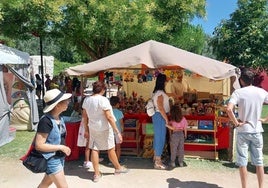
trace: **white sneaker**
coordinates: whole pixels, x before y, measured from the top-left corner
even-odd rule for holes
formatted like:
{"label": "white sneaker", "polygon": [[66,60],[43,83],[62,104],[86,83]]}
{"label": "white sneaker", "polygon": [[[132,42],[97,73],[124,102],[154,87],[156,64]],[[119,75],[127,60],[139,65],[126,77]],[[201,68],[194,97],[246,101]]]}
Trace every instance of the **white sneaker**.
{"label": "white sneaker", "polygon": [[88,169],[92,168],[92,162],[90,161],[86,162],[86,160],[83,165],[84,168],[88,168]]}

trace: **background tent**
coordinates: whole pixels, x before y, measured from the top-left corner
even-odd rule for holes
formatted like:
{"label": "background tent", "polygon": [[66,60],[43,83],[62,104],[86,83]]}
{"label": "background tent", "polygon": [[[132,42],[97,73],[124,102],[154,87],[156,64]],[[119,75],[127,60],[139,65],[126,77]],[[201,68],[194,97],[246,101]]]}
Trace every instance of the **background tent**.
{"label": "background tent", "polygon": [[[141,64],[145,65],[149,68],[155,69],[158,68],[172,66],[178,66],[205,77],[215,80],[221,80],[232,76],[236,76],[236,71],[238,70],[235,66],[212,59],[183,50],[170,45],[151,40],[114,54],[95,61],[90,63],[71,67],[66,70],[67,74],[75,76],[76,75],[87,75],[89,76],[96,75],[98,72],[106,70],[125,68],[129,68],[134,67]],[[234,87],[238,87],[237,83],[235,83]]]}
{"label": "background tent", "polygon": [[37,105],[35,98],[35,89],[29,78],[28,73],[29,58],[29,54],[6,46],[1,44],[0,45],[0,101],[0,146],[1,146],[11,141],[9,133],[10,116],[11,108],[10,101],[8,101],[7,91],[5,88],[5,84],[4,80],[8,80],[8,76],[10,75],[3,71],[7,69],[14,75],[15,75],[18,80],[23,83],[26,88],[26,96],[30,106],[31,112],[31,121],[32,125],[31,129],[34,129],[34,125],[39,121]]}

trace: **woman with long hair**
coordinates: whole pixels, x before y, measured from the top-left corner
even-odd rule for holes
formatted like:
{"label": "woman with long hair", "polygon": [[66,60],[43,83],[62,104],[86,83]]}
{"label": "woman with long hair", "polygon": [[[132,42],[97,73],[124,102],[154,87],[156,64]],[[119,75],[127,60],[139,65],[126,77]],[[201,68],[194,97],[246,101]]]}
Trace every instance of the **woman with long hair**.
{"label": "woman with long hair", "polygon": [[166,75],[159,73],[157,77],[155,86],[153,92],[153,97],[152,97],[154,104],[156,113],[152,116],[153,127],[154,129],[154,141],[153,145],[154,151],[154,168],[157,169],[166,169],[166,166],[162,163],[161,156],[162,155],[166,140],[166,124],[168,124],[169,123],[167,113],[169,113],[170,109],[169,102],[169,98],[167,94],[166,93],[165,88],[167,81]]}

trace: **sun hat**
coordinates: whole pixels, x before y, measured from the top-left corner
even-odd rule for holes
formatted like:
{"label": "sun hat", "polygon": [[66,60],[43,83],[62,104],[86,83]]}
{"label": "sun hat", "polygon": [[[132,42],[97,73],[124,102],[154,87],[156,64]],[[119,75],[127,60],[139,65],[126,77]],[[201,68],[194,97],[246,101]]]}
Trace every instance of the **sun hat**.
{"label": "sun hat", "polygon": [[43,110],[44,113],[46,113],[50,111],[60,102],[64,100],[68,99],[73,95],[70,93],[64,93],[62,92],[58,89],[53,89],[49,90],[45,93],[44,98],[44,99],[46,106]]}
{"label": "sun hat", "polygon": [[93,91],[92,93],[92,88],[87,88],[85,89],[84,90],[83,95],[86,96],[88,96],[92,95]]}

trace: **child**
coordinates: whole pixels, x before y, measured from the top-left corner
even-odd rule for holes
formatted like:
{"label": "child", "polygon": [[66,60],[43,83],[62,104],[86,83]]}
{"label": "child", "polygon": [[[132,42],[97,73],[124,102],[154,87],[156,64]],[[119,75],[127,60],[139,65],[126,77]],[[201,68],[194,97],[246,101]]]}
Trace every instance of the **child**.
{"label": "child", "polygon": [[171,130],[170,141],[171,163],[171,167],[175,167],[176,166],[175,163],[176,156],[178,155],[178,160],[180,168],[181,167],[183,167],[184,153],[184,141],[187,136],[187,128],[188,124],[187,121],[184,116],[183,118],[181,107],[178,105],[174,105],[171,107],[170,114],[170,120],[169,124],[171,125],[165,125]]}
{"label": "child", "polygon": [[[113,113],[116,119],[116,124],[119,131],[120,132],[122,133],[124,129],[124,125],[123,120],[124,115],[123,115],[122,111],[118,109],[119,107],[120,101],[119,97],[115,96],[112,96],[110,99],[110,103],[113,108]],[[116,147],[115,145],[116,153],[117,157],[120,163],[121,149],[121,144],[119,140],[117,135],[119,134],[115,134],[115,139]]]}
{"label": "child", "polygon": [[92,167],[92,162],[90,160],[90,152],[89,145],[88,147],[89,142],[88,138],[85,138],[85,127],[83,118],[82,118],[79,129],[79,133],[77,143],[78,147],[85,147],[85,159],[83,165],[84,168],[88,168],[88,169]]}
{"label": "child", "polygon": [[[89,131],[88,133],[84,132],[87,130],[88,132],[88,129],[84,123],[84,119],[82,117],[80,124],[78,136],[77,145],[79,147],[85,147],[85,151],[84,155],[85,157],[83,165],[83,167],[88,169],[92,168],[92,162],[90,160],[90,156],[89,141]],[[74,111],[78,111],[77,113],[81,114],[81,110],[82,110],[80,105],[77,101],[75,104],[74,102]],[[84,100],[86,98],[84,97],[81,102],[82,104]],[[71,113],[74,114],[76,113]],[[86,96],[88,96],[87,94]],[[76,110],[77,109],[79,110]]]}

